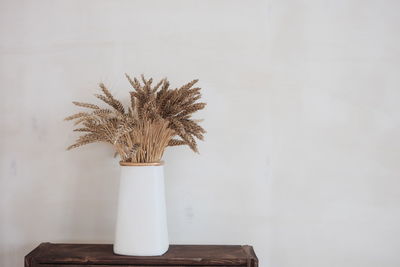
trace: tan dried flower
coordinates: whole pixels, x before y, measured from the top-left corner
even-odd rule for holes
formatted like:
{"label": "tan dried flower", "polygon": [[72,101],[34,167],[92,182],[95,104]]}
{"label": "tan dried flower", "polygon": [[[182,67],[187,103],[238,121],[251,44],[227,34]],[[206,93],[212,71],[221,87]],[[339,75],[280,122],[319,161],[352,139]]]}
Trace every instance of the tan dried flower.
{"label": "tan dried flower", "polygon": [[120,156],[122,161],[139,163],[150,162],[159,162],[167,146],[187,145],[194,151],[198,153],[196,139],[203,140],[204,129],[198,124],[198,120],[190,119],[193,113],[204,108],[206,104],[195,102],[201,98],[200,88],[192,86],[199,80],[194,80],[176,89],[170,89],[168,79],[163,79],[152,87],[153,79],[147,79],[142,75],[140,80],[136,78],[132,79],[126,73],[126,77],[135,91],[130,92],[131,100],[130,107],[126,110],[120,101],[114,98],[104,83],[99,85],[103,94],[94,95],[112,108],[102,108],[96,105],[82,102],[72,102],[78,106],[92,111],[80,112],[70,116],[64,120],[75,120],[75,125],[81,126],[73,131],[86,133],[77,138],[76,143],[67,148],[71,149],[95,142],[104,142],[112,144]]}

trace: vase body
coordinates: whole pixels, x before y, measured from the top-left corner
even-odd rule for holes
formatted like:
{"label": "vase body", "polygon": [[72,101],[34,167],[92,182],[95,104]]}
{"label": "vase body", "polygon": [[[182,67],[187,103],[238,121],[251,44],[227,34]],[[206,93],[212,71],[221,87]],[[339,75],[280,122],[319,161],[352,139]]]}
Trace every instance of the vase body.
{"label": "vase body", "polygon": [[167,226],[165,197],[164,182],[164,173],[162,165],[151,166],[143,164],[139,166],[131,164],[134,166],[121,166],[120,183],[118,205],[115,239],[113,250],[115,254],[135,256],[155,256],[164,254],[168,250],[169,244]]}

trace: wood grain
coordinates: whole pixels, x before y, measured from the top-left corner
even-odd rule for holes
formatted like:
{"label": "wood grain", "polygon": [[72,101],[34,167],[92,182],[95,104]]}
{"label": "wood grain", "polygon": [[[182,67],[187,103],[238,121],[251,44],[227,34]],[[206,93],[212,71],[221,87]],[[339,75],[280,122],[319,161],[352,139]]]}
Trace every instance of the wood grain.
{"label": "wood grain", "polygon": [[54,266],[63,266],[68,265],[68,267],[101,265],[105,267],[123,266],[148,267],[154,266],[159,267],[164,267],[177,266],[181,267],[198,266],[211,267],[215,266],[222,267],[235,266],[258,267],[258,260],[251,246],[229,245],[170,245],[169,249],[164,255],[147,257],[115,255],[111,244],[63,244],[43,243],[25,257],[25,267]]}

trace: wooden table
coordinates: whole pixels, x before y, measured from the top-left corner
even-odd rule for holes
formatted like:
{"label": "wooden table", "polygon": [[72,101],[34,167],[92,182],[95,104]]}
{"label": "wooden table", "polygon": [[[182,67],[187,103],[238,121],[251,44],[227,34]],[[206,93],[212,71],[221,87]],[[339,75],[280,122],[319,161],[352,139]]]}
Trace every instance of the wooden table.
{"label": "wooden table", "polygon": [[253,250],[252,246],[228,245],[170,245],[169,250],[164,254],[160,256],[141,257],[135,256],[124,256],[113,254],[112,244],[64,244],[42,243],[25,257],[25,267],[77,267],[81,266],[90,267],[121,267],[125,266],[136,267],[168,266],[169,267],[195,266],[216,267],[258,267],[258,259]]}

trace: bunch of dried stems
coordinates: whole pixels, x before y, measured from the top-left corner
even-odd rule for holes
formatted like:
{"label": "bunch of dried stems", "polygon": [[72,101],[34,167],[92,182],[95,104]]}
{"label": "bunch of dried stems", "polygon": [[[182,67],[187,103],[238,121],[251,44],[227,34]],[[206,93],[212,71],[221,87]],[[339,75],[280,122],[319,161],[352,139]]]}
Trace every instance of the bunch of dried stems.
{"label": "bunch of dried stems", "polygon": [[132,79],[126,74],[127,78],[134,90],[130,94],[130,106],[126,109],[119,100],[115,99],[103,83],[99,85],[103,94],[95,94],[97,98],[108,104],[109,108],[102,108],[97,105],[80,102],[72,102],[77,106],[90,109],[86,112],[79,112],[64,119],[67,120],[75,120],[75,124],[80,126],[73,131],[86,132],[78,138],[74,144],[66,149],[71,149],[95,142],[104,142],[112,144],[123,162],[144,163],[159,162],[167,146],[187,145],[194,151],[198,153],[196,139],[203,140],[204,129],[198,125],[198,121],[191,119],[193,113],[204,108],[206,103],[195,102],[201,98],[200,88],[192,86],[199,80],[194,80],[176,89],[171,89],[166,77],[153,86],[153,78],[147,79],[141,74],[141,81],[136,78]]}

